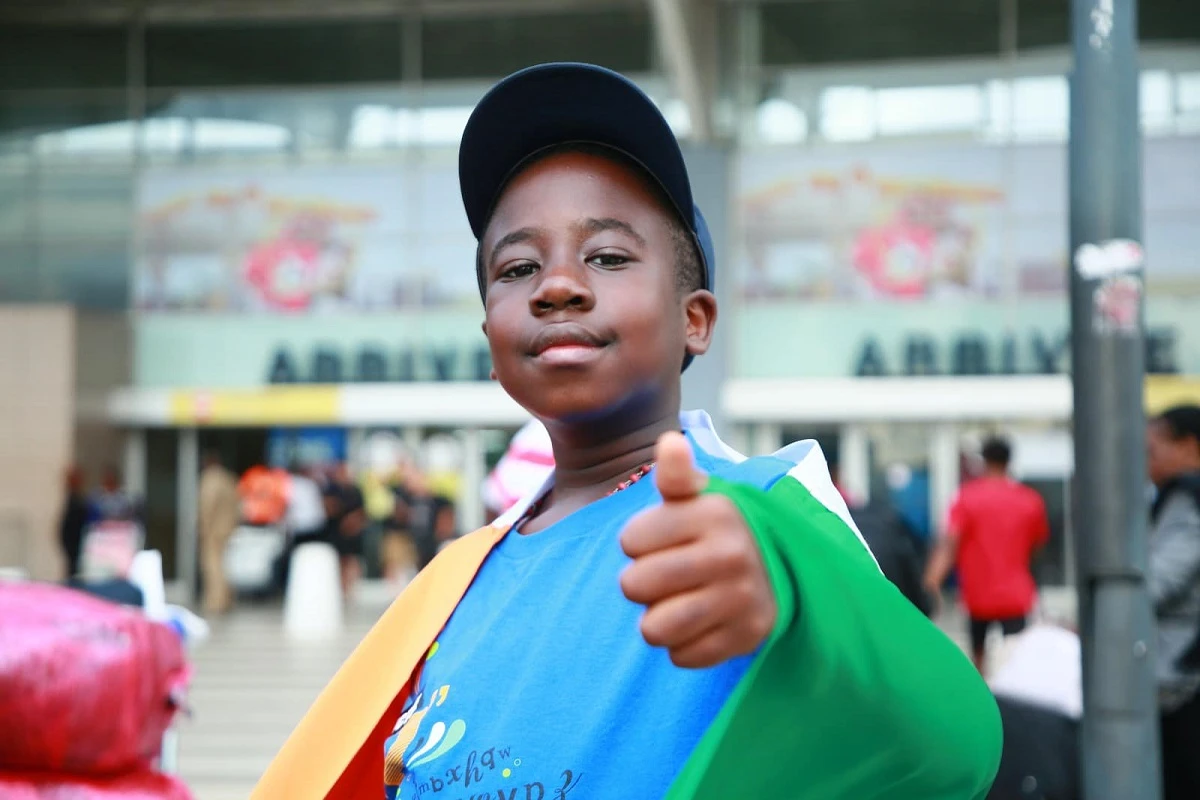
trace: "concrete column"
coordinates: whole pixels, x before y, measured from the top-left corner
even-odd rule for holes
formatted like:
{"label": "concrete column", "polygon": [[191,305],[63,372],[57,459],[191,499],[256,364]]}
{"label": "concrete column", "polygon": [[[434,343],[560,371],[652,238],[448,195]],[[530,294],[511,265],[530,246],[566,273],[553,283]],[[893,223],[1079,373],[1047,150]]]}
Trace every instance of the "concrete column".
{"label": "concrete column", "polygon": [[350,469],[356,474],[363,467],[363,454],[366,438],[366,430],[363,428],[350,428],[347,432],[347,445],[346,462]]}
{"label": "concrete column", "polygon": [[929,441],[930,501],[931,525],[935,535],[940,536],[943,532],[946,516],[959,486],[960,469],[959,434],[957,426],[951,423],[936,425]]}
{"label": "concrete column", "polygon": [[176,530],[177,552],[176,558],[177,570],[177,579],[184,591],[184,598],[188,603],[196,602],[198,543],[197,535],[199,464],[199,442],[198,431],[194,428],[181,428],[178,432],[177,465],[177,507]]}
{"label": "concrete column", "polygon": [[751,429],[751,445],[749,455],[753,456],[770,455],[782,446],[782,430],[780,425],[773,423],[759,423]]}
{"label": "concrete column", "polygon": [[870,499],[871,480],[870,467],[870,441],[866,429],[861,425],[844,425],[839,432],[838,456],[839,478],[842,487],[856,502],[865,503]]}
{"label": "concrete column", "polygon": [[732,218],[732,149],[719,145],[692,146],[685,147],[685,156],[692,182],[694,199],[703,212],[713,239],[716,264],[714,290],[720,306],[716,331],[709,350],[704,356],[695,359],[683,375],[682,388],[683,409],[703,408],[711,415],[718,434],[722,434],[726,426],[721,403],[721,391],[728,375],[733,352],[734,285],[729,255]]}
{"label": "concrete column", "polygon": [[147,477],[146,430],[139,427],[125,431],[124,442],[122,472],[126,489],[130,494],[144,502],[146,494]]}
{"label": "concrete column", "polygon": [[424,436],[424,430],[419,427],[411,426],[405,428],[402,432],[402,437],[405,447],[408,451],[408,456],[414,464],[420,466],[422,463],[422,455]]}
{"label": "concrete column", "polygon": [[461,437],[463,444],[463,479],[459,511],[460,529],[464,532],[470,532],[484,525],[484,513],[482,505],[482,484],[485,478],[485,456],[482,432],[479,428],[471,427],[462,430]]}

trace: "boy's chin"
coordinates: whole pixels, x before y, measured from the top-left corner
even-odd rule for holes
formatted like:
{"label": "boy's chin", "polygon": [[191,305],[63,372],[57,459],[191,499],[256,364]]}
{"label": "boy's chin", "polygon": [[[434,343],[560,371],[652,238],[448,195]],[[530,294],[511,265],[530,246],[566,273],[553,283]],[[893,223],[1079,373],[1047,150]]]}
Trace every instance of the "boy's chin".
{"label": "boy's chin", "polygon": [[617,419],[630,420],[652,415],[667,400],[660,393],[652,390],[619,393],[613,392],[611,384],[598,386],[589,381],[561,387],[542,387],[541,391],[534,393],[526,390],[519,395],[509,392],[529,413],[544,423],[571,426],[604,426]]}
{"label": "boy's chin", "polygon": [[559,397],[544,395],[529,403],[522,403],[523,407],[532,415],[545,423],[578,424],[588,424],[611,415],[619,404],[614,402],[609,402],[607,398],[598,398],[594,396],[571,396]]}

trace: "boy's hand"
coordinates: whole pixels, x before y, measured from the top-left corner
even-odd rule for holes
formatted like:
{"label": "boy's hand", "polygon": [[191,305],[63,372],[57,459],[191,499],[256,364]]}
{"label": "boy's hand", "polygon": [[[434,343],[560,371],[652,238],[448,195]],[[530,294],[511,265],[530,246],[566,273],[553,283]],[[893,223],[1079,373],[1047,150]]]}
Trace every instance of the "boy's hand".
{"label": "boy's hand", "polygon": [[634,561],[621,575],[621,588],[628,599],[648,607],[639,627],[648,644],[667,648],[674,665],[701,669],[756,650],[773,630],[778,609],[758,547],[739,510],[726,496],[702,493],[709,478],[693,466],[690,445],[681,433],[667,433],[657,443],[655,479],[664,504],[635,515],[621,534],[621,547]]}

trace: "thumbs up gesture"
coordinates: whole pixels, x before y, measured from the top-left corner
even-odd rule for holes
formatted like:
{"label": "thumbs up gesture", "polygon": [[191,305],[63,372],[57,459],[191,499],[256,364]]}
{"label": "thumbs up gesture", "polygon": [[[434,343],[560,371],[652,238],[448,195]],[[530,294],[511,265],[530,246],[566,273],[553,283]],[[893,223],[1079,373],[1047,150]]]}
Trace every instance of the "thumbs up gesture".
{"label": "thumbs up gesture", "polygon": [[657,442],[655,480],[664,503],[640,513],[627,524],[620,539],[623,550],[633,561],[620,576],[621,588],[627,599],[647,607],[639,628],[648,645],[668,648],[672,662],[680,667],[703,668],[755,651],[772,631],[777,615],[777,606],[757,544],[739,510],[726,496],[702,493],[709,479],[693,465],[690,445],[683,434],[672,432],[663,435]]}

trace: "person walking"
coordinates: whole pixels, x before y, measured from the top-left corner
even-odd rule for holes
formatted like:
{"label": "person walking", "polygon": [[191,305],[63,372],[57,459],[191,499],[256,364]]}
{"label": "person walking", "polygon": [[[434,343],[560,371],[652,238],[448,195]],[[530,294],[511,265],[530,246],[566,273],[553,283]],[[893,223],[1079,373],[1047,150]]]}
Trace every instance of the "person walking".
{"label": "person walking", "polygon": [[224,614],[232,607],[232,592],[226,577],[224,565],[225,551],[239,522],[240,501],[236,476],[224,466],[218,452],[208,451],[204,457],[199,486],[199,540],[200,544],[204,610],[210,614]]}
{"label": "person walking", "polygon": [[1013,479],[1009,473],[1011,446],[1002,438],[992,437],[983,444],[984,475],[963,485],[952,504],[944,537],[937,544],[926,569],[925,584],[927,591],[937,599],[950,570],[957,566],[963,601],[970,618],[969,627],[972,657],[977,668],[983,673],[986,639],[991,628],[998,625],[1006,637],[1023,631],[1036,602],[1037,588],[1030,567],[1033,557],[1049,538],[1049,525],[1044,502],[1037,492]]}
{"label": "person walking", "polygon": [[65,560],[66,578],[69,580],[77,575],[79,571],[84,533],[88,523],[89,509],[84,487],[84,473],[77,467],[72,467],[67,470],[65,499],[59,523],[60,541]]}
{"label": "person walking", "polygon": [[1180,800],[1200,797],[1200,763],[1195,756],[1200,739],[1200,551],[1200,405],[1174,407],[1149,421],[1147,429],[1147,462],[1149,477],[1157,491],[1150,513],[1148,591],[1155,612],[1157,627],[1157,659],[1164,800]]}
{"label": "person walking", "polygon": [[342,461],[333,468],[325,491],[328,536],[338,550],[343,594],[348,600],[362,574],[362,560],[364,553],[364,534],[368,525],[363,492],[356,484],[348,465]]}
{"label": "person walking", "polygon": [[140,501],[124,488],[121,473],[114,465],[108,465],[103,469],[100,487],[90,500],[90,522],[140,522]]}

